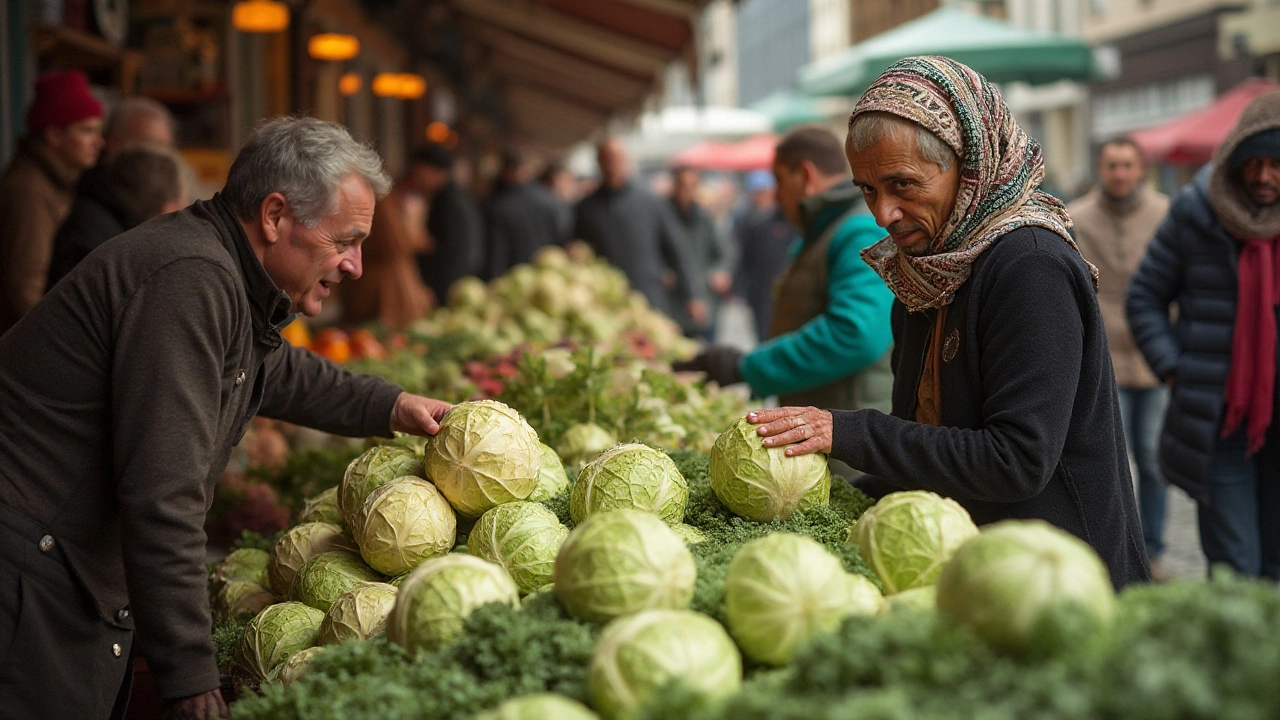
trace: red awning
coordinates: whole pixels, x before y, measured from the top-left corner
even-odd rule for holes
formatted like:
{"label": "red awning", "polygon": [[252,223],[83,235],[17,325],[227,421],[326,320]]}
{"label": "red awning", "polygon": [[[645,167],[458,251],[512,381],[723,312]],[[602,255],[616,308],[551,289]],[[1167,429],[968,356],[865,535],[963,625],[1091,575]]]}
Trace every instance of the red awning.
{"label": "red awning", "polygon": [[1269,91],[1280,89],[1280,84],[1264,78],[1251,78],[1224,94],[1208,107],[1188,113],[1161,124],[1130,133],[1130,137],[1139,145],[1148,161],[1187,164],[1198,164],[1210,161],[1216,148],[1237,123],[1244,109],[1255,97]]}
{"label": "red awning", "polygon": [[689,147],[672,157],[668,165],[673,167],[684,166],[707,170],[716,170],[730,172],[747,172],[759,169],[767,169],[771,167],[778,138],[771,134],[761,134],[737,143],[728,143],[716,141],[708,141]]}

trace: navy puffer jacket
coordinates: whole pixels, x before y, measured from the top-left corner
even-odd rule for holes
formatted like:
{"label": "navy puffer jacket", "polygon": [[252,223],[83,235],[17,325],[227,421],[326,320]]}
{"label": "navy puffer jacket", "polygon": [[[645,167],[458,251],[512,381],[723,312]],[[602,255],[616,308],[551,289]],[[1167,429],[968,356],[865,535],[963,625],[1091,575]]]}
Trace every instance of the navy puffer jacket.
{"label": "navy puffer jacket", "polygon": [[[1164,478],[1187,491],[1194,499],[1203,500],[1210,473],[1212,452],[1221,424],[1237,300],[1237,243],[1220,225],[1209,204],[1207,190],[1211,167],[1207,167],[1173,199],[1169,213],[1148,246],[1147,253],[1128,286],[1126,309],[1130,327],[1145,359],[1159,378],[1175,380],[1160,443],[1160,463]],[[1171,304],[1177,302],[1176,321],[1171,317]]]}

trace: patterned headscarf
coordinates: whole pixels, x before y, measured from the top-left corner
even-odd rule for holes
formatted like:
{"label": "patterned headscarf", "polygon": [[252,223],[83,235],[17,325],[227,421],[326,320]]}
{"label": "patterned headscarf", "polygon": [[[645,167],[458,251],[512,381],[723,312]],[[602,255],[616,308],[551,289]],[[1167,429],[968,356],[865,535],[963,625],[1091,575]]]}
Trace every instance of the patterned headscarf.
{"label": "patterned headscarf", "polygon": [[[970,275],[972,263],[1000,237],[1021,226],[1040,226],[1055,232],[1078,251],[1069,234],[1070,220],[1062,201],[1038,189],[1045,172],[1040,146],[1022,131],[995,87],[973,69],[943,56],[924,56],[903,59],[890,66],[866,91],[851,114],[850,123],[866,112],[886,112],[921,125],[944,141],[959,157],[960,184],[952,215],[921,257],[902,254],[889,236],[863,251],[862,256],[911,312],[946,306]],[[1098,269],[1089,265],[1096,289]]]}

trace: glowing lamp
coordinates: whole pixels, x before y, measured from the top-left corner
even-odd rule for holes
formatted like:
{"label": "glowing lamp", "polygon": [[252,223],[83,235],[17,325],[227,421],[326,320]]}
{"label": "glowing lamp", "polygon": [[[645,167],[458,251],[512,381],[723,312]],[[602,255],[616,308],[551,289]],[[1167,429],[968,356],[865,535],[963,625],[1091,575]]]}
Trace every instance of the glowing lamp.
{"label": "glowing lamp", "polygon": [[358,73],[350,72],[341,76],[338,84],[339,92],[345,96],[350,96],[354,95],[360,91],[362,84],[362,79]]}
{"label": "glowing lamp", "polygon": [[441,144],[446,142],[450,133],[450,129],[446,123],[440,121],[436,121],[429,124],[426,129],[426,136],[428,141]]}
{"label": "glowing lamp", "polygon": [[323,33],[312,36],[308,42],[308,53],[311,58],[324,61],[344,61],[354,58],[359,54],[360,46],[359,40],[354,36],[336,33]]}
{"label": "glowing lamp", "polygon": [[290,13],[288,8],[284,3],[273,0],[243,0],[234,4],[232,11],[232,25],[236,30],[247,33],[274,33],[282,31],[288,28],[290,20]]}

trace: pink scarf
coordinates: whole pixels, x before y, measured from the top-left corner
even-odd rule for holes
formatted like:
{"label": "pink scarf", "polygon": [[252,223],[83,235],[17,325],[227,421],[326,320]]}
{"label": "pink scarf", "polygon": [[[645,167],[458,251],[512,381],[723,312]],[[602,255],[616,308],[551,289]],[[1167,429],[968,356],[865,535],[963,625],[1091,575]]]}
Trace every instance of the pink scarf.
{"label": "pink scarf", "polygon": [[1280,235],[1271,238],[1246,241],[1242,245],[1238,263],[1238,292],[1237,313],[1234,327],[1230,368],[1225,395],[1226,416],[1222,432],[1223,439],[1230,436],[1245,424],[1248,442],[1247,455],[1253,455],[1263,446],[1272,417],[1275,386],[1277,329],[1275,308],[1280,298]]}

